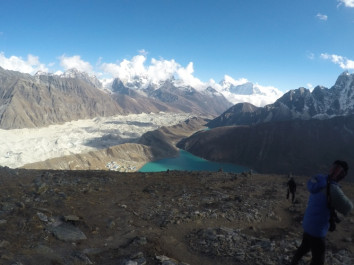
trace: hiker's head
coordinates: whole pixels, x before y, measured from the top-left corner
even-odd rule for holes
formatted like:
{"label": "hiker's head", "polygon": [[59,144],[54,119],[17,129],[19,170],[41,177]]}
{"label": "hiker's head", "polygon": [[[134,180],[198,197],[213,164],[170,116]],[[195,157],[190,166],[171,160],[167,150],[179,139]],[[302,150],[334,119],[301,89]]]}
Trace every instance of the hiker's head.
{"label": "hiker's head", "polygon": [[343,179],[347,175],[349,167],[348,166],[347,162],[339,160],[337,160],[333,163],[332,167],[330,171],[330,175],[332,180],[339,181]]}

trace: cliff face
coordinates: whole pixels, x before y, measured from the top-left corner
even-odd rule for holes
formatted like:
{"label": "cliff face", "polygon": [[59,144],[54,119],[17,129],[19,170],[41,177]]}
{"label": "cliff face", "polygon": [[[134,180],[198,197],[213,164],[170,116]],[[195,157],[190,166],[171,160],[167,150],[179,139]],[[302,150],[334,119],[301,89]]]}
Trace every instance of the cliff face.
{"label": "cliff face", "polygon": [[221,127],[201,132],[181,141],[177,146],[196,155],[209,160],[217,161],[230,162],[248,167],[263,173],[286,173],[293,172],[299,174],[313,174],[318,173],[324,170],[326,172],[333,161],[339,159],[346,160],[354,169],[354,151],[352,147],[354,140],[354,115],[343,117],[337,117],[332,119],[322,120],[311,120],[305,121],[299,120],[279,122],[265,123],[252,126],[237,126]]}
{"label": "cliff face", "polygon": [[62,123],[68,121],[95,117],[100,116],[110,116],[124,113],[124,110],[106,93],[96,88],[92,84],[81,79],[71,78],[63,78],[51,76],[38,78],[16,72],[0,69],[0,128],[7,129],[40,127],[52,124]]}

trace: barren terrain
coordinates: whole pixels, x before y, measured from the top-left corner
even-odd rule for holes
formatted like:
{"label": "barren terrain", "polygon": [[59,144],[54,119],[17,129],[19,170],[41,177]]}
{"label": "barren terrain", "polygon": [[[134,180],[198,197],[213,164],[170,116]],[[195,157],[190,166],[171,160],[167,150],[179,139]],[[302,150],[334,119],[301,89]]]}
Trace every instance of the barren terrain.
{"label": "barren terrain", "polygon": [[[193,172],[175,171],[155,173],[123,173],[108,171],[47,171],[0,168],[0,208],[0,264],[9,265],[17,264],[30,265],[62,264],[69,265],[94,264],[102,265],[133,264],[195,265],[268,264],[287,264],[301,239],[302,232],[301,221],[308,197],[305,184],[308,177],[294,176],[299,186],[295,205],[285,199],[287,176],[277,175],[262,175],[247,173],[234,174],[221,172]],[[338,226],[337,232],[330,233],[327,239],[327,264],[354,264],[354,247],[352,241],[354,237],[354,214],[350,213]],[[343,183],[343,189],[353,201],[354,183]],[[309,254],[301,264],[309,264]]]}
{"label": "barren terrain", "polygon": [[48,127],[25,129],[0,130],[0,166],[7,166],[11,168],[17,168],[27,164],[70,155],[85,153],[92,151],[100,150],[126,143],[134,143],[145,133],[159,128],[163,126],[171,126],[179,123],[193,116],[185,113],[162,113],[120,115],[109,117],[102,117],[93,119],[73,121],[62,124],[48,126]]}

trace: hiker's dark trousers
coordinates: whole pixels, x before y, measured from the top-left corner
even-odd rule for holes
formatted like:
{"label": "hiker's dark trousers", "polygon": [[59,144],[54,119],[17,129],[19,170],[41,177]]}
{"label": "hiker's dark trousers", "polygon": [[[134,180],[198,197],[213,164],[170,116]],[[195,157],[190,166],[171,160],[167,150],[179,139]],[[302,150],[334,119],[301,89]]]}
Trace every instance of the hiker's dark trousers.
{"label": "hiker's dark trousers", "polygon": [[292,197],[293,198],[291,198],[293,203],[294,203],[295,197],[295,191],[293,191],[289,189],[287,191],[287,199],[289,199],[289,195],[291,192]]}
{"label": "hiker's dark trousers", "polygon": [[311,250],[312,254],[312,259],[310,265],[324,265],[325,257],[325,238],[319,238],[311,236],[304,232],[302,242],[300,246],[297,250],[294,257],[293,258],[291,265],[294,265],[298,264],[299,260],[306,254]]}

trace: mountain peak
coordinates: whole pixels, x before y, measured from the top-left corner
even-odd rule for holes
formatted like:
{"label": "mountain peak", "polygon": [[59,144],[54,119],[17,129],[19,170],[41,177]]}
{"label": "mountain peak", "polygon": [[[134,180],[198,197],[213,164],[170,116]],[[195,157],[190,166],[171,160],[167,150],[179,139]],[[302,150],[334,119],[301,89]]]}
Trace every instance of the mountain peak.
{"label": "mountain peak", "polygon": [[84,81],[87,82],[93,86],[97,88],[102,88],[102,84],[97,78],[95,75],[89,75],[88,73],[79,71],[79,70],[75,68],[71,68],[64,72],[64,73],[58,76],[61,78],[76,78]]}
{"label": "mountain peak", "polygon": [[349,76],[350,74],[348,70],[344,71],[344,72],[339,75],[341,76]]}
{"label": "mountain peak", "polygon": [[243,78],[236,80],[229,76],[228,75],[224,75],[224,79],[219,82],[220,85],[224,88],[228,88],[232,86],[237,86],[242,85],[249,82],[247,79]]}
{"label": "mountain peak", "polygon": [[246,113],[248,112],[249,113],[256,111],[259,108],[250,103],[245,102],[243,103],[239,103],[235,105],[234,106],[234,110],[239,112]]}
{"label": "mountain peak", "polygon": [[79,78],[83,76],[87,77],[91,76],[85,72],[82,72],[75,68],[73,68],[66,70],[62,75],[61,73],[60,77],[67,78]]}
{"label": "mountain peak", "polygon": [[55,74],[47,72],[40,70],[38,71],[34,74],[35,77],[44,76],[52,76]]}

